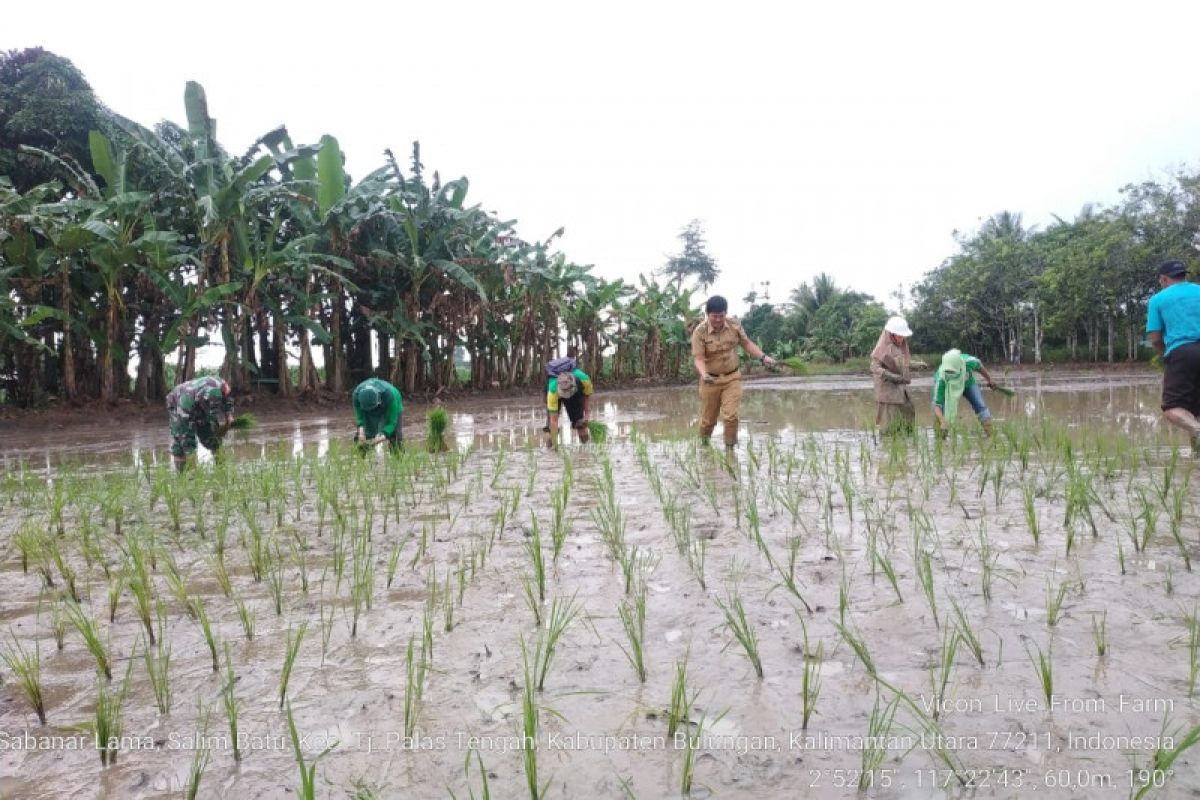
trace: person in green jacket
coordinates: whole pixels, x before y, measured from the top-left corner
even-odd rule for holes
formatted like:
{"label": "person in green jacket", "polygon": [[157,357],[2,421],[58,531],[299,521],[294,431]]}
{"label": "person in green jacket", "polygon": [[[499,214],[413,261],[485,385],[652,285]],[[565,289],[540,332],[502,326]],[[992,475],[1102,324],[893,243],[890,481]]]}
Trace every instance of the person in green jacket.
{"label": "person in green jacket", "polygon": [[977,371],[986,382],[988,388],[996,388],[993,379],[980,360],[957,349],[951,349],[945,353],[933,379],[932,399],[935,431],[941,436],[945,436],[956,420],[959,399],[965,397],[973,409],[987,436],[991,436],[993,431],[992,417],[973,374]]}
{"label": "person in green jacket", "polygon": [[358,385],[352,392],[352,402],[358,427],[355,436],[355,442],[364,447],[372,446],[387,441],[393,450],[399,449],[403,441],[401,419],[403,411],[401,393],[395,386],[381,379],[369,378]]}

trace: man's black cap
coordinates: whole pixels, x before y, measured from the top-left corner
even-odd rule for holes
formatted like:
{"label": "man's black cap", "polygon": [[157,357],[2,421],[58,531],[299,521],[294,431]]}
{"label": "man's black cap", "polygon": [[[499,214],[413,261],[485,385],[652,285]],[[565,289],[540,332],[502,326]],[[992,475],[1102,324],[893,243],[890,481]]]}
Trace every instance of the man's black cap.
{"label": "man's black cap", "polygon": [[1158,273],[1161,276],[1165,276],[1173,278],[1179,278],[1185,276],[1188,271],[1187,267],[1182,261],[1176,260],[1169,260],[1162,263],[1159,268]]}

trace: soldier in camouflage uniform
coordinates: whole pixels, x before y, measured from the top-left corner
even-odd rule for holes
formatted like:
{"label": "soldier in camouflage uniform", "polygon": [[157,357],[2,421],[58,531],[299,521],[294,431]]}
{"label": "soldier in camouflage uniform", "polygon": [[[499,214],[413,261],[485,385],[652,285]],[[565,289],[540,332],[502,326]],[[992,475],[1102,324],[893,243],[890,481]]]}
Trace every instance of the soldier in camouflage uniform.
{"label": "soldier in camouflage uniform", "polygon": [[197,449],[197,441],[215,454],[219,451],[223,434],[229,429],[233,419],[233,405],[229,385],[220,378],[208,376],[191,380],[175,387],[166,397],[170,433],[172,438],[171,453],[177,470],[182,470],[186,464],[187,457]]}

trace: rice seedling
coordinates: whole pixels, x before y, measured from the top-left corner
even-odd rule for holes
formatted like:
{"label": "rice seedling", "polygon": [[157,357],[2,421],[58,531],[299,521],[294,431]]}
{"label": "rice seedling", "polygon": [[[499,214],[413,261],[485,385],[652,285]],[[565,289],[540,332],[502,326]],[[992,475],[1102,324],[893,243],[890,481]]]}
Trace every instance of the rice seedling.
{"label": "rice seedling", "polygon": [[[538,474],[539,464],[538,454],[532,450],[528,450],[528,466],[526,472],[528,478],[525,493],[526,496],[532,496]],[[516,510],[514,506],[513,510],[514,514]],[[557,436],[557,432],[553,433]]]}
{"label": "rice seedling", "polygon": [[310,762],[306,762],[302,746],[302,740],[297,730],[291,704],[288,703],[286,711],[289,732],[295,758],[300,774],[300,783],[297,789],[297,796],[302,800],[315,800],[316,795],[315,772],[319,761],[340,743],[336,741],[330,744]]}
{"label": "rice seedling", "polygon": [[[216,634],[213,630],[202,598],[196,597],[193,601],[194,617],[200,627],[202,633],[210,652],[212,663],[212,672],[218,673],[220,668]],[[225,647],[228,649],[228,642]]]}
{"label": "rice seedling", "polygon": [[569,625],[577,617],[581,610],[576,601],[577,595],[573,595],[568,601],[556,597],[552,602],[546,626],[538,638],[534,653],[534,673],[536,677],[536,687],[539,692],[544,691],[544,684],[557,650],[558,644]]}
{"label": "rice seedling", "polygon": [[667,736],[668,740],[674,740],[678,732],[685,726],[690,724],[691,710],[699,694],[698,690],[689,690],[688,685],[687,667],[690,656],[690,650],[684,653],[683,658],[676,661],[675,678],[672,685],[672,692],[670,701],[667,711]]}
{"label": "rice seedling", "polygon": [[876,683],[891,692],[895,701],[902,701],[917,722],[920,730],[923,744],[932,757],[944,767],[948,775],[953,775],[961,786],[967,786],[969,776],[961,760],[949,744],[943,730],[938,721],[930,716],[921,705],[929,702],[924,698],[919,702],[907,693],[891,684],[882,677],[875,676]]}
{"label": "rice seedling", "polygon": [[352,617],[351,638],[356,638],[359,620],[362,614],[370,608],[374,584],[374,567],[373,546],[366,536],[359,536],[355,544],[354,560],[352,565],[351,598]]}
{"label": "rice seedling", "polygon": [[1067,581],[1063,581],[1056,589],[1052,588],[1049,576],[1046,583],[1046,601],[1047,623],[1049,627],[1055,627],[1059,619],[1062,606],[1067,593],[1071,587],[1071,582]]}
{"label": "rice seedling", "polygon": [[[153,624],[152,603],[154,599],[154,586],[144,566],[137,557],[131,555],[131,566],[127,566],[128,578],[128,588],[134,600],[138,616],[146,632],[149,642],[153,645],[156,641]],[[131,553],[137,551],[131,546]]]}
{"label": "rice seedling", "polygon": [[443,598],[442,602],[443,614],[443,628],[444,632],[448,633],[452,631],[454,626],[454,605],[452,593],[453,587],[449,564],[447,570],[446,579],[443,584]]}
{"label": "rice seedling", "polygon": [[524,682],[522,694],[521,718],[522,764],[526,780],[526,784],[531,800],[542,800],[547,794],[550,783],[549,779],[543,784],[539,782],[538,767],[538,750],[537,743],[539,735],[540,707],[536,700],[534,671],[531,667],[525,642],[523,636],[520,640],[524,675]]}
{"label": "rice seedling", "polygon": [[0,658],[11,673],[16,677],[19,688],[32,707],[42,725],[46,725],[46,707],[42,691],[40,642],[34,639],[32,652],[27,652],[15,635],[10,631],[12,646],[0,651]]}
{"label": "rice seedling", "polygon": [[1184,644],[1188,661],[1188,697],[1192,697],[1195,691],[1198,676],[1200,676],[1200,607],[1194,606],[1190,614],[1184,613],[1183,620],[1188,633]]}
{"label": "rice seedling", "polygon": [[417,548],[412,559],[409,563],[410,569],[415,569],[417,564],[426,556],[431,531],[429,525],[422,523],[420,537],[417,541]]}
{"label": "rice seedling", "polygon": [[445,408],[440,406],[435,406],[427,411],[426,417],[427,421],[427,448],[429,453],[439,453],[449,451],[449,446],[446,440],[446,433],[449,423],[449,415]]}
{"label": "rice seedling", "polygon": [[242,757],[238,736],[240,703],[236,695],[235,688],[237,678],[233,670],[229,645],[227,641],[224,645],[224,650],[226,669],[223,683],[221,688],[222,700],[229,732],[229,740],[233,750],[233,755],[236,762],[240,762]]}
{"label": "rice seedling", "polygon": [[694,779],[694,772],[696,755],[703,740],[703,732],[706,718],[702,714],[693,724],[695,733],[686,735],[685,740],[686,744],[681,767],[681,796],[690,798]]}
{"label": "rice seedling", "polygon": [[534,617],[534,623],[535,627],[541,627],[542,623],[541,602],[538,598],[534,586],[533,580],[527,575],[522,575],[521,581],[524,598],[528,607],[531,611]]}
{"label": "rice seedling", "polygon": [[108,648],[100,633],[99,627],[94,619],[90,616],[76,603],[72,601],[66,601],[64,606],[68,618],[84,640],[85,646],[92,655],[96,662],[98,671],[104,675],[106,680],[112,681],[112,676]]}
{"label": "rice seedling", "polygon": [[36,561],[41,551],[42,543],[42,537],[38,528],[31,524],[27,523],[20,526],[12,538],[12,543],[19,556],[23,575],[28,573],[30,564]]}
{"label": "rice seedling", "polygon": [[[1164,788],[1169,779],[1178,775],[1181,771],[1173,769],[1175,762],[1183,754],[1200,743],[1200,724],[1186,731],[1182,726],[1171,731],[1169,719],[1164,719],[1159,740],[1165,744],[1156,749],[1151,759],[1149,768],[1130,770],[1131,796],[1136,800],[1140,800],[1154,790]],[[1138,789],[1137,793],[1133,795],[1133,789]]]}
{"label": "rice seedling", "polygon": [[858,777],[858,785],[861,790],[873,785],[877,768],[881,766],[886,755],[885,741],[890,736],[900,698],[895,697],[888,703],[881,706],[881,698],[877,692],[868,725],[867,734],[861,754],[861,770]]}
{"label": "rice seedling", "polygon": [[631,602],[622,602],[618,607],[618,614],[629,643],[628,649],[618,641],[618,645],[633,667],[641,684],[646,682],[646,667],[644,654],[645,638],[646,605],[647,595],[644,585]]}
{"label": "rice seedling", "polygon": [[163,573],[169,590],[184,611],[190,615],[192,613],[190,600],[185,581],[174,561],[168,553],[164,557],[165,566]]}
{"label": "rice seedling", "polygon": [[849,610],[853,575],[846,572],[845,562],[843,562],[841,578],[839,584],[839,596],[838,600],[839,618],[839,624],[845,625],[846,612]]}
{"label": "rice seedling", "polygon": [[948,695],[949,686],[961,637],[957,630],[948,627],[943,632],[942,640],[935,666],[930,669],[930,677],[935,701],[932,716],[935,721],[939,718],[940,711]]}
{"label": "rice seedling", "polygon": [[1026,644],[1026,651],[1034,668],[1048,708],[1050,707],[1053,694],[1053,673],[1052,640],[1046,651],[1042,651],[1038,644],[1033,645],[1037,652],[1036,659],[1029,649],[1030,645]]}
{"label": "rice seedling", "polygon": [[281,671],[281,675],[279,687],[279,707],[283,708],[287,693],[288,684],[299,650],[302,641],[307,630],[308,624],[306,619],[294,632],[290,626],[287,632],[286,637],[285,656]]}
{"label": "rice seedling", "polygon": [[802,628],[802,655],[804,659],[804,669],[802,679],[802,729],[806,730],[820,694],[821,684],[821,673],[824,657],[824,648],[823,641],[819,641],[815,651],[811,648],[808,631],[803,617],[797,614]]}
{"label": "rice seedling", "polygon": [[132,670],[134,659],[130,657],[124,678],[118,689],[98,682],[93,724],[95,746],[99,753],[102,766],[108,766],[116,763],[119,750],[123,724],[122,712],[131,684]]}
{"label": "rice seedling", "polygon": [[874,560],[887,579],[897,598],[897,602],[903,604],[904,600],[898,584],[898,580],[892,560],[885,554],[877,551],[874,554]]}
{"label": "rice seedling", "polygon": [[763,669],[759,652],[756,633],[752,625],[748,622],[741,599],[735,594],[728,594],[725,603],[718,598],[714,601],[722,611],[725,618],[726,626],[734,636],[737,642],[741,645],[757,676],[761,680],[763,676]]}
{"label": "rice seedling", "polygon": [[390,589],[393,583],[402,549],[407,540],[394,544],[389,554],[387,564],[385,589]]}
{"label": "rice seedling", "polygon": [[545,602],[546,574],[544,558],[541,544],[540,529],[536,514],[531,510],[531,521],[530,536],[524,544],[524,548],[529,558],[537,588],[537,597],[540,602]]}
{"label": "rice seedling", "polygon": [[274,609],[277,616],[282,616],[283,590],[284,575],[282,558],[277,545],[273,544],[269,549],[274,552],[268,563],[266,574],[268,590],[273,602]]}
{"label": "rice seedling", "polygon": [[561,486],[551,491],[551,507],[552,511],[551,526],[552,548],[552,561],[556,564],[565,543],[569,527],[566,517],[566,511],[568,503],[570,487],[565,481]]}
{"label": "rice seedling", "polygon": [[1102,657],[1106,655],[1108,648],[1106,632],[1107,614],[1107,609],[1098,617],[1094,612],[1091,616],[1091,627],[1092,635],[1098,656]]}
{"label": "rice seedling", "polygon": [[865,641],[861,636],[855,633],[841,623],[836,623],[835,626],[844,640],[848,644],[872,677],[877,677],[876,668]]}
{"label": "rice seedling", "polygon": [[107,588],[109,615],[109,620],[110,624],[115,623],[116,612],[122,595],[128,584],[128,579],[124,570],[120,570],[117,575],[109,580]]}
{"label": "rice seedling", "polygon": [[1182,525],[1184,518],[1184,506],[1186,499],[1186,489],[1176,486],[1171,493],[1171,505],[1169,509],[1169,521],[1171,534],[1184,561],[1187,572],[1192,571],[1189,548],[1182,538]]}
{"label": "rice seedling", "polygon": [[1035,546],[1039,544],[1040,538],[1040,526],[1038,514],[1035,503],[1036,491],[1036,485],[1033,480],[1022,484],[1023,507],[1027,527],[1034,541]]}
{"label": "rice seedling", "polygon": [[707,539],[702,538],[691,541],[687,552],[689,568],[697,579],[702,590],[706,590],[705,566],[706,562],[707,546]]}
{"label": "rice seedling", "polygon": [[64,608],[64,604],[61,597],[52,603],[51,610],[50,628],[58,651],[62,651],[65,646],[65,639],[69,620]]}
{"label": "rice seedling", "polygon": [[[919,585],[930,609],[936,627],[940,628],[940,620],[938,612],[933,572],[930,553],[926,551],[921,551],[916,560],[916,572]],[[990,597],[990,588],[984,596]]]}
{"label": "rice seedling", "polygon": [[143,646],[143,659],[159,713],[165,715],[169,713],[171,708],[173,695],[170,674],[171,646],[169,642],[161,639],[155,646]]}
{"label": "rice seedling", "polygon": [[[471,770],[471,760],[474,755],[481,782],[480,793],[477,798],[473,787],[468,786],[470,800],[491,800],[490,788],[488,780],[488,775],[477,748],[469,746],[464,762],[464,776],[469,785]],[[450,789],[451,800],[457,800],[455,793]]]}
{"label": "rice seedling", "polygon": [[211,719],[212,708],[204,705],[198,697],[197,704],[198,708],[197,721],[197,745],[189,769],[188,778],[184,788],[184,794],[185,800],[196,800],[204,773],[211,759],[211,753],[208,743],[208,731]]}
{"label": "rice seedling", "polygon": [[70,564],[68,559],[64,554],[62,548],[57,540],[51,539],[47,544],[50,555],[66,587],[70,599],[77,603],[81,602],[77,586],[77,574],[75,570]]}
{"label": "rice seedling", "polygon": [[415,734],[417,721],[422,707],[424,682],[428,664],[423,652],[416,649],[416,636],[410,636],[406,653],[406,671],[405,694],[403,708],[405,736],[411,737]]}
{"label": "rice seedling", "polygon": [[321,602],[319,609],[319,615],[321,628],[322,646],[322,659],[321,664],[324,665],[325,658],[327,654],[335,617],[335,609],[332,605]]}
{"label": "rice seedling", "polygon": [[967,615],[957,601],[951,598],[951,606],[955,627],[960,637],[960,643],[965,644],[981,667],[985,666],[982,644],[974,630]]}

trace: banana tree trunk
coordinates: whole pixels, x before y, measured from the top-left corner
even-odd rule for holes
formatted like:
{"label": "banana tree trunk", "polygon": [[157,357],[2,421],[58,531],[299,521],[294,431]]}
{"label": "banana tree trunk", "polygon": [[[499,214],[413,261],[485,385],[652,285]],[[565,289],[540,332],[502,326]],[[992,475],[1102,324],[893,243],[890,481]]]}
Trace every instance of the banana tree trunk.
{"label": "banana tree trunk", "polygon": [[114,381],[114,352],[117,345],[117,307],[110,293],[105,314],[105,331],[106,339],[100,371],[101,391],[101,401],[112,404],[116,401]]}
{"label": "banana tree trunk", "polygon": [[342,287],[340,281],[335,281],[332,288],[333,302],[331,320],[332,343],[330,348],[330,358],[326,365],[327,373],[327,385],[330,390],[339,393],[348,392],[346,377],[346,357],[343,326],[345,310],[345,304]]}

